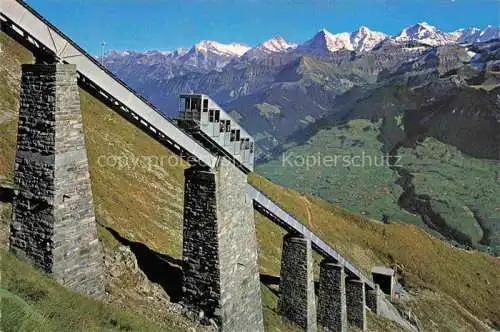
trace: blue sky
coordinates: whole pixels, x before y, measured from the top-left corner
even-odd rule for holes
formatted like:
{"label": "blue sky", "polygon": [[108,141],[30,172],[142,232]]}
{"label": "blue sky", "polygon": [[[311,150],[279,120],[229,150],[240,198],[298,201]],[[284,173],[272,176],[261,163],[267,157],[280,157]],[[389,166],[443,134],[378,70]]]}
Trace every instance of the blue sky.
{"label": "blue sky", "polygon": [[92,54],[98,54],[100,50],[100,41],[106,40],[108,49],[151,50],[149,49],[170,50],[180,47],[188,47],[203,39],[215,40],[226,43],[236,41],[253,46],[276,35],[280,35],[293,42],[302,42],[308,39],[323,27],[334,33],[353,30],[363,24],[374,30],[383,31],[393,35],[398,33],[403,27],[422,21],[426,21],[444,31],[451,31],[461,27],[477,26],[482,27],[489,25],[500,26],[500,0],[26,0],[29,4]]}

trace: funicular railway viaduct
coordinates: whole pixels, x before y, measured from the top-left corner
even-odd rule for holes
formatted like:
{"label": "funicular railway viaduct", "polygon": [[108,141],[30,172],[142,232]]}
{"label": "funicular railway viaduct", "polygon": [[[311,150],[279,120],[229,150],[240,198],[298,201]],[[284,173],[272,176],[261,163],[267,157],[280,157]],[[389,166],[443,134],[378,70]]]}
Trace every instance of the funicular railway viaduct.
{"label": "funicular railway viaduct", "polygon": [[[101,250],[96,230],[88,165],[82,127],[79,96],[79,86],[99,97],[155,139],[190,162],[192,166],[185,173],[185,192],[183,238],[183,292],[185,305],[213,319],[223,331],[264,331],[261,305],[257,248],[253,209],[257,210],[289,232],[284,238],[281,266],[279,310],[282,315],[309,331],[315,331],[318,325],[328,331],[346,331],[349,324],[366,330],[366,306],[377,313],[381,295],[378,286],[306,227],[255,188],[247,184],[247,174],[253,170],[253,139],[226,114],[204,95],[187,95],[185,112],[204,111],[206,102],[219,116],[214,135],[203,135],[203,130],[193,133],[189,126],[179,126],[161,114],[155,107],[139,96],[24,2],[17,0],[1,0],[0,5],[0,22],[2,30],[31,50],[38,60],[36,65],[23,65],[17,151],[16,155],[14,211],[11,229],[11,251],[28,259],[38,268],[50,273],[64,285],[97,298],[104,296]],[[313,249],[324,257],[320,270],[319,292],[316,300],[314,286],[312,253]],[[221,132],[228,134],[230,144],[221,143]],[[208,123],[213,123],[216,115],[207,113]]]}

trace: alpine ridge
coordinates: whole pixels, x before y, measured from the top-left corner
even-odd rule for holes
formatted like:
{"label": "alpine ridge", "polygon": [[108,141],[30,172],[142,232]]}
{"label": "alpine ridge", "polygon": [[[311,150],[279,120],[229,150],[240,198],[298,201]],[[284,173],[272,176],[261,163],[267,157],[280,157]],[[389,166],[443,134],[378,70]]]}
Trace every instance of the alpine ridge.
{"label": "alpine ridge", "polygon": [[[425,21],[405,28],[393,37],[362,26],[350,33],[334,34],[324,29],[307,41],[297,46],[281,37],[275,37],[244,52],[211,52],[209,47],[195,47],[182,56],[174,57],[172,53],[152,52],[106,59],[106,66],[170,117],[177,117],[177,94],[189,92],[202,92],[210,95],[249,131],[256,138],[258,171],[281,184],[318,195],[328,200],[341,202],[345,207],[378,218],[384,215],[428,228],[447,239],[461,245],[499,252],[498,204],[492,199],[490,206],[479,202],[484,185],[472,183],[464,187],[454,182],[444,191],[435,184],[444,184],[450,178],[460,178],[464,175],[451,166],[441,173],[459,174],[432,182],[420,176],[435,177],[435,153],[464,158],[471,165],[480,164],[483,159],[499,160],[498,139],[498,101],[500,52],[499,27],[471,28],[445,33]],[[356,150],[363,144],[363,151],[376,142],[382,144],[372,149],[374,155],[381,151],[395,153],[400,151],[408,159],[422,159],[422,163],[399,172],[397,177],[393,171],[371,177],[364,173],[354,177],[361,188],[369,183],[374,186],[357,194],[343,184],[331,185],[322,180],[334,174],[341,174],[343,169],[321,175],[299,172],[295,167],[286,172],[272,163],[283,153],[304,147],[306,152],[314,150],[312,137],[317,139],[317,149],[323,150],[330,144]],[[377,200],[370,196],[353,200],[354,195],[383,192],[393,190],[391,198],[385,201]],[[472,166],[467,172],[485,172],[477,178],[497,178],[495,169]],[[327,129],[327,138],[317,134]],[[365,142],[360,141],[359,135],[368,137]],[[280,174],[272,173],[272,169],[280,169]]]}
{"label": "alpine ridge", "polygon": [[281,36],[277,36],[270,39],[247,51],[243,56],[243,58],[248,59],[252,59],[264,57],[272,54],[281,53],[286,53],[291,52],[297,48],[298,44],[291,43],[286,40]]}
{"label": "alpine ridge", "polygon": [[219,70],[233,60],[240,58],[244,60],[260,59],[278,54],[288,54],[292,53],[324,56],[343,50],[364,53],[372,50],[383,41],[390,40],[396,43],[405,43],[411,41],[415,41],[431,46],[435,46],[458,43],[463,44],[487,42],[491,40],[500,38],[500,27],[491,26],[481,29],[476,27],[464,28],[451,32],[443,32],[425,21],[406,27],[397,35],[392,37],[383,32],[373,31],[364,25],[352,32],[341,32],[335,34],[325,29],[318,31],[313,37],[302,43],[298,44],[288,41],[283,36],[276,36],[253,47],[237,42],[226,44],[215,41],[204,40],[194,45],[190,49],[180,48],[173,51],[148,51],[144,52],[128,51],[121,52],[114,50],[107,53],[105,57],[106,62],[112,62],[124,57],[140,57],[145,54],[150,59],[154,59],[154,56],[163,57],[166,61],[177,62],[181,65],[185,65],[205,70],[215,69]]}
{"label": "alpine ridge", "polygon": [[323,29],[319,32],[311,39],[300,45],[297,49],[298,52],[308,54],[314,54],[323,55],[333,52],[344,50],[354,51],[358,53],[372,50],[375,46],[388,37],[385,33],[372,31],[368,27],[362,26],[355,31],[351,33],[344,32],[336,34],[333,34],[325,29]]}

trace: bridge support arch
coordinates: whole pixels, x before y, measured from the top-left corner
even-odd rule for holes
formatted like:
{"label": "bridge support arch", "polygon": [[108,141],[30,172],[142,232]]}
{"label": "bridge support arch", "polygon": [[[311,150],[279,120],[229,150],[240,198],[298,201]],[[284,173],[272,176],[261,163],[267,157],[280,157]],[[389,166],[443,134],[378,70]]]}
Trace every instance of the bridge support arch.
{"label": "bridge support arch", "polygon": [[76,66],[64,64],[38,64],[22,66],[21,96],[15,167],[15,190],[10,240],[10,250],[15,254],[31,261],[34,266],[53,275],[61,284],[100,299],[104,294],[104,281],[102,266],[102,250],[97,235],[90,178],[83,131],[79,91],[77,80]]}

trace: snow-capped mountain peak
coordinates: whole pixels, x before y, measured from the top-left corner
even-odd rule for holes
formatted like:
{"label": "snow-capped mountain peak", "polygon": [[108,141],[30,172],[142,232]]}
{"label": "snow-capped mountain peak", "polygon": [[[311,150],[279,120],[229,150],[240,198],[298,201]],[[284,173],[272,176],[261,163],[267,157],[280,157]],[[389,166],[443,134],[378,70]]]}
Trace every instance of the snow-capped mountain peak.
{"label": "snow-capped mountain peak", "polygon": [[120,57],[127,57],[137,52],[126,50],[122,51],[114,50],[110,50],[112,51],[106,52],[105,57],[113,58]]}
{"label": "snow-capped mountain peak", "polygon": [[194,45],[184,56],[183,54],[179,59],[185,66],[205,70],[220,70],[234,59],[239,57],[248,51],[250,47],[246,45],[237,43],[224,44],[214,41],[204,40]]}
{"label": "snow-capped mountain peak", "polygon": [[363,52],[372,50],[375,46],[388,37],[385,33],[370,30],[367,26],[360,26],[357,30],[351,33],[350,38],[352,49],[358,52]]}
{"label": "snow-capped mountain peak", "polygon": [[464,43],[485,42],[494,39],[500,39],[500,27],[487,26],[486,28],[482,29],[476,28],[476,27],[464,29],[460,29],[452,33],[457,37],[456,41],[459,43]]}
{"label": "snow-capped mountain peak", "polygon": [[291,43],[285,40],[283,37],[277,36],[266,41],[251,49],[242,56],[241,60],[246,61],[244,60],[259,59],[263,59],[276,54],[284,54],[288,53],[296,48],[298,44]]}
{"label": "snow-capped mountain peak", "polygon": [[440,31],[435,27],[425,22],[423,22],[404,28],[399,35],[393,39],[398,42],[414,41],[418,41],[428,45],[435,46],[453,43],[464,43],[485,42],[494,39],[500,39],[500,27],[495,27],[489,26],[483,30],[475,27],[457,30],[449,33]]}
{"label": "snow-capped mountain peak", "polygon": [[[298,46],[287,41],[282,37],[274,37],[253,48],[240,43],[224,44],[216,41],[204,40],[196,44],[189,49],[181,48],[171,51],[119,51],[113,50],[105,54],[104,60],[106,64],[111,66],[117,63],[135,63],[145,66],[163,68],[161,75],[172,77],[178,74],[193,71],[202,71],[221,70],[230,63],[240,66],[255,60],[263,62],[271,66],[281,65],[300,55],[311,54],[322,56],[329,56],[336,51],[349,51],[359,54],[371,51],[376,46],[389,37],[384,33],[370,30],[367,26],[361,26],[352,32],[345,32],[334,34],[325,29],[320,30],[310,39]],[[407,41],[416,41],[426,45],[435,46],[456,43],[469,44],[489,41],[493,39],[500,39],[500,27],[491,26],[481,29],[475,27],[457,30],[453,32],[443,32],[426,22],[422,22],[405,28],[395,37],[390,39],[390,44],[402,43],[405,47]],[[340,53],[341,57],[351,55]]]}
{"label": "snow-capped mountain peak", "polygon": [[430,25],[426,22],[421,22],[404,28],[396,38],[411,40],[417,40],[430,37],[437,31],[436,27]]}
{"label": "snow-capped mountain peak", "polygon": [[368,51],[372,49],[383,40],[387,38],[386,34],[379,32],[372,31],[365,26],[360,26],[357,30],[351,33],[345,32],[334,34],[325,29],[320,30],[314,37],[298,47],[298,51],[303,52],[312,52],[321,55],[330,52],[335,52],[343,49],[352,51],[361,52]]}
{"label": "snow-capped mountain peak", "polygon": [[176,49],[173,53],[172,51],[173,56],[178,57],[185,55],[189,50],[190,49],[184,48],[180,48]]}
{"label": "snow-capped mountain peak", "polygon": [[350,34],[346,32],[339,33],[337,34],[333,34],[326,30],[327,29],[322,29],[319,33],[318,37],[323,39],[328,50],[334,52],[343,49],[347,49],[352,50],[350,39]]}
{"label": "snow-capped mountain peak", "polygon": [[423,28],[424,29],[434,31],[438,29],[436,27],[431,25],[425,21],[421,21],[423,22],[417,23],[417,26],[419,26]]}
{"label": "snow-capped mountain peak", "polygon": [[450,33],[441,32],[435,27],[431,25],[426,22],[421,22],[414,25],[409,26],[403,29],[398,36],[393,39],[398,42],[417,41],[429,45],[434,46],[447,44],[452,43],[456,41],[455,37]]}
{"label": "snow-capped mountain peak", "polygon": [[256,47],[259,49],[266,52],[276,53],[279,52],[286,52],[297,47],[297,44],[291,43],[290,43],[280,36],[279,36],[268,40]]}
{"label": "snow-capped mountain peak", "polygon": [[343,33],[335,35],[324,28],[317,33],[310,39],[299,46],[298,45],[297,51],[303,53],[311,53],[321,55],[325,55],[345,48],[350,46],[349,33]]}
{"label": "snow-capped mountain peak", "polygon": [[484,42],[482,41],[487,41],[493,39],[499,39],[500,37],[500,27],[498,27],[488,26],[488,27],[481,31],[479,37],[479,41]]}
{"label": "snow-capped mountain peak", "polygon": [[194,45],[192,50],[200,52],[208,53],[209,52],[217,55],[224,56],[240,56],[247,52],[250,48],[249,46],[242,44],[237,43],[225,44],[220,43],[215,41],[204,40]]}

